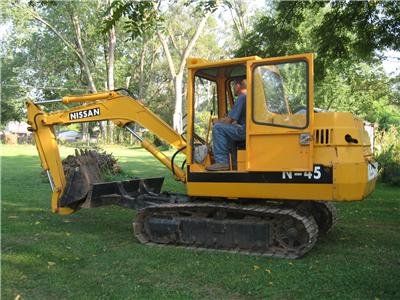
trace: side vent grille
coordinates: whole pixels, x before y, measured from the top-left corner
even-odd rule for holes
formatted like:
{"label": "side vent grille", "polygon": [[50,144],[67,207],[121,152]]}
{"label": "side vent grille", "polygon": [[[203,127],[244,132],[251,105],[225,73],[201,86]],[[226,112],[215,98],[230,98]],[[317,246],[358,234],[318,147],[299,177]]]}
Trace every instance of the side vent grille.
{"label": "side vent grille", "polygon": [[326,145],[331,144],[331,130],[329,129],[316,129],[314,132],[314,142],[315,144]]}

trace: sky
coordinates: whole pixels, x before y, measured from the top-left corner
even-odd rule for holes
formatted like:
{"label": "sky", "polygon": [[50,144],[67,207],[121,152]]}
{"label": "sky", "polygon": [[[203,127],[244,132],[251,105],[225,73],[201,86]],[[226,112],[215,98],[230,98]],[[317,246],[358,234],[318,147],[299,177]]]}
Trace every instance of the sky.
{"label": "sky", "polygon": [[384,69],[387,74],[398,75],[400,74],[400,52],[391,50],[389,51],[384,52],[385,57],[386,55],[386,60],[383,61],[383,65]]}

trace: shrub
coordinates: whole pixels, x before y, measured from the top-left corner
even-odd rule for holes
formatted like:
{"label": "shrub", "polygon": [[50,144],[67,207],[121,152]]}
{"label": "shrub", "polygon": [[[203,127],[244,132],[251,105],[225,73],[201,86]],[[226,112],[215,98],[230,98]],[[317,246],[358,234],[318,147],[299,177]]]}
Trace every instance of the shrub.
{"label": "shrub", "polygon": [[376,152],[376,159],[379,164],[379,172],[381,181],[393,185],[400,186],[400,132],[398,128],[392,126],[387,130],[378,132],[375,138]]}

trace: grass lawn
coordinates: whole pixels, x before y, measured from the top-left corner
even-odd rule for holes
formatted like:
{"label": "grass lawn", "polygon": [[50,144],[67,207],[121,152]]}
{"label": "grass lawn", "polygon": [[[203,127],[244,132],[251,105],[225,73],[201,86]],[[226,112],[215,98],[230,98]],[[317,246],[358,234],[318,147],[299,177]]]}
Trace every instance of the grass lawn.
{"label": "grass lawn", "polygon": [[[275,259],[237,254],[215,253],[145,246],[138,243],[134,238],[131,224],[135,215],[134,211],[117,207],[106,207],[81,211],[71,216],[61,216],[50,213],[50,187],[42,175],[36,149],[32,146],[17,146],[1,145],[2,150],[1,172],[1,242],[1,299],[121,299],[133,298],[138,299],[295,299],[400,299],[400,189],[381,185],[369,199],[359,203],[337,203],[340,218],[336,227],[326,236],[321,238],[313,250],[300,260]],[[125,172],[133,176],[166,176],[165,190],[184,192],[184,186],[172,179],[168,170],[141,149],[111,147],[107,150],[117,156]],[[72,148],[61,147],[62,156],[74,152]]]}

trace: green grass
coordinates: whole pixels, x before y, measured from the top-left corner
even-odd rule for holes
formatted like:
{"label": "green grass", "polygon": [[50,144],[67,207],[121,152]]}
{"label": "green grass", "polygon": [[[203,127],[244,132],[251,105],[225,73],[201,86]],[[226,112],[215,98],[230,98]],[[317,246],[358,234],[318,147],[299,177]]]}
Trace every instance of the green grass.
{"label": "green grass", "polygon": [[[2,176],[1,180],[2,220],[2,243],[1,296],[5,299],[71,299],[266,299],[400,299],[400,189],[380,185],[371,198],[359,203],[338,203],[340,220],[330,234],[321,238],[315,248],[302,259],[294,260],[274,259],[236,254],[217,253],[145,246],[140,244],[134,239],[131,224],[136,212],[118,207],[107,207],[80,211],[74,215],[62,216],[52,214],[49,209],[50,187],[41,174],[41,168],[34,146],[14,146],[2,145]],[[184,193],[184,186],[174,181],[164,167],[141,149],[131,149],[112,147],[107,150],[117,156],[126,173],[135,177],[166,175],[165,189]],[[73,152],[72,148],[61,147],[62,156]]]}

